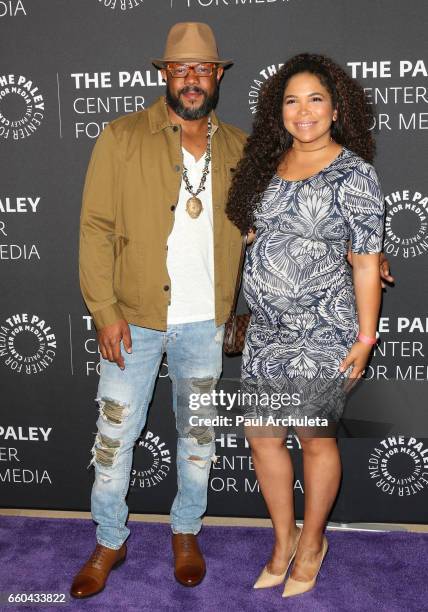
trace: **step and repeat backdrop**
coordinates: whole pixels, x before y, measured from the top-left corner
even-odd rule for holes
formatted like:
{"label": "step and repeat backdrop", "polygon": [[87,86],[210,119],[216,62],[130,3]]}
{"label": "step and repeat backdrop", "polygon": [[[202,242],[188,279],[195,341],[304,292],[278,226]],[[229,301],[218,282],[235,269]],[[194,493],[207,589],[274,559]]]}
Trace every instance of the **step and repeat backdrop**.
{"label": "step and repeat backdrop", "polygon": [[[375,109],[374,125],[379,148],[375,164],[386,196],[386,227],[384,248],[397,283],[385,292],[379,329],[381,342],[366,372],[367,382],[360,396],[356,393],[340,441],[345,476],[331,519],[343,522],[362,521],[427,522],[428,477],[427,385],[428,377],[428,175],[426,169],[428,122],[428,61],[426,42],[428,7],[424,0],[242,0],[0,0],[0,252],[1,274],[0,307],[0,502],[3,507],[74,509],[87,511],[93,474],[89,466],[98,410],[95,400],[98,380],[99,358],[94,327],[80,295],[77,266],[79,215],[83,182],[92,147],[105,126],[115,117],[146,108],[164,92],[164,83],[149,58],[162,56],[167,29],[176,21],[205,21],[216,31],[221,56],[234,58],[234,64],[224,75],[218,112],[222,119],[249,131],[262,85],[293,54],[304,51],[325,53],[341,63],[364,86]],[[176,488],[175,457],[176,439],[166,358],[160,369],[148,424],[136,446],[129,498],[131,511],[168,513]],[[210,477],[208,514],[216,515],[266,516],[246,439],[236,433],[218,430],[217,459]],[[296,463],[296,511],[301,518],[305,494],[299,441],[291,435],[287,441]],[[239,377],[240,357],[224,360],[224,377]]]}

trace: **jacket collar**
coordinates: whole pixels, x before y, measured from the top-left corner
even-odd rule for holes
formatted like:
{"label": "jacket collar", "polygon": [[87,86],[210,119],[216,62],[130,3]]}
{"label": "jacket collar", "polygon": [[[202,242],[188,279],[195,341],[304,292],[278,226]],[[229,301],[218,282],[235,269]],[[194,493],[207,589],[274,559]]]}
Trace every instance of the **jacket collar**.
{"label": "jacket collar", "polygon": [[[149,107],[148,112],[149,122],[151,133],[154,134],[159,132],[173,125],[170,120],[165,101],[165,97],[161,96]],[[210,115],[211,117],[213,128],[213,135],[217,130],[221,124],[213,110]]]}

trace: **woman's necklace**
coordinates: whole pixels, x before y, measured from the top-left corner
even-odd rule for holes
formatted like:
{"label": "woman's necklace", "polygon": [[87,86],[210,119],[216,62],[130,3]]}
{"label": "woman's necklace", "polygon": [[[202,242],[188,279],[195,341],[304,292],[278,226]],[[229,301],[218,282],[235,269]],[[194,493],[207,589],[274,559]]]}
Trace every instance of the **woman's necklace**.
{"label": "woman's necklace", "polygon": [[188,169],[183,165],[183,175],[182,175],[185,185],[186,190],[193,196],[189,198],[186,203],[186,211],[192,219],[198,218],[203,209],[202,201],[197,197],[201,192],[205,190],[205,185],[207,177],[209,173],[209,165],[211,158],[211,149],[212,127],[211,118],[209,118],[208,123],[207,144],[205,156],[205,162],[200,183],[196,191],[190,183],[188,176]]}

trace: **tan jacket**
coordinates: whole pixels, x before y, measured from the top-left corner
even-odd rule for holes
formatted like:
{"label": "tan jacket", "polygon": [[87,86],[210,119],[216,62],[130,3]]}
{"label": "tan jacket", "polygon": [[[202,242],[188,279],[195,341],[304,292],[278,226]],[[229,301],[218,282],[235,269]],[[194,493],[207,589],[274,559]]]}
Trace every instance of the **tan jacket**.
{"label": "tan jacket", "polygon": [[[86,177],[81,215],[79,268],[82,294],[98,330],[122,318],[135,325],[166,331],[171,281],[168,274],[166,262],[168,237],[173,227],[175,207],[178,201],[182,172],[181,129],[171,124],[163,96],[146,110],[124,116],[110,123],[99,137],[93,151]],[[241,156],[246,135],[239,129],[219,121],[213,112],[212,119],[214,130],[212,141],[212,186],[214,237],[215,315],[217,325],[224,323],[230,312],[241,246],[240,232],[227,218],[224,211],[232,174]]]}

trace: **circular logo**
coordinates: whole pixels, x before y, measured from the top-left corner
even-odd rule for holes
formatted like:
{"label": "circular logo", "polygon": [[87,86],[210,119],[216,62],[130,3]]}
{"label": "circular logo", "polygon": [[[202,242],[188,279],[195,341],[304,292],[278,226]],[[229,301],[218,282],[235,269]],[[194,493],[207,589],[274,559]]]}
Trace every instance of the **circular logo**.
{"label": "circular logo", "polygon": [[150,488],[155,486],[162,482],[169,474],[171,467],[171,454],[165,443],[156,435],[152,431],[147,430],[142,438],[138,440],[135,452],[133,468],[131,474],[131,479],[130,483],[132,488]]}
{"label": "circular logo", "polygon": [[413,258],[428,252],[428,197],[417,191],[404,190],[394,192],[385,197],[387,209],[386,213],[384,250],[386,254],[394,256],[401,256],[406,259]]}
{"label": "circular logo", "polygon": [[35,314],[20,313],[10,316],[0,326],[0,357],[9,368],[14,371],[31,375],[40,373],[49,367],[55,358],[57,346],[55,335],[48,323]]}
{"label": "circular logo", "polygon": [[380,441],[370,454],[369,461],[369,473],[371,478],[382,493],[404,497],[415,495],[428,486],[428,448],[424,447],[423,443],[412,437],[408,438],[401,436],[393,436]]}
{"label": "circular logo", "polygon": [[22,75],[9,74],[0,76],[0,137],[7,139],[19,140],[27,137],[33,134],[41,124],[44,117],[45,107],[44,100],[38,88],[32,80]]}
{"label": "circular logo", "polygon": [[273,64],[266,67],[259,71],[258,75],[252,82],[249,90],[248,97],[248,101],[251,113],[254,114],[256,113],[261,88],[266,81],[272,76],[278,72],[278,70],[285,64],[282,63],[278,64]]}
{"label": "circular logo", "polygon": [[106,8],[113,10],[117,9],[123,11],[129,10],[143,5],[144,0],[97,0],[100,4]]}

